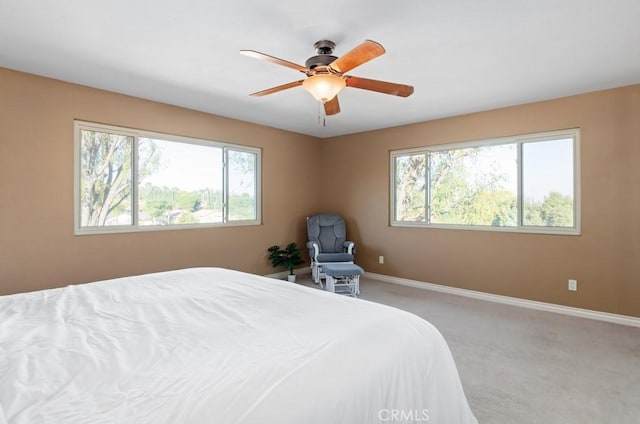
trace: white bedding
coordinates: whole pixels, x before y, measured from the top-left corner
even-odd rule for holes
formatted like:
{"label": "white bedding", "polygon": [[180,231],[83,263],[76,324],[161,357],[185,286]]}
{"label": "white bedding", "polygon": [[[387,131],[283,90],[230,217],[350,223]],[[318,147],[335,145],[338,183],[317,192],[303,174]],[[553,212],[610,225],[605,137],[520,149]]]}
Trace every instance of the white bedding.
{"label": "white bedding", "polygon": [[30,293],[0,297],[0,424],[75,423],[223,424],[228,423],[326,424],[391,423],[434,423],[455,424],[476,423],[463,392],[454,361],[442,336],[431,324],[414,315],[385,306],[249,274],[217,268],[196,268],[104,281]]}

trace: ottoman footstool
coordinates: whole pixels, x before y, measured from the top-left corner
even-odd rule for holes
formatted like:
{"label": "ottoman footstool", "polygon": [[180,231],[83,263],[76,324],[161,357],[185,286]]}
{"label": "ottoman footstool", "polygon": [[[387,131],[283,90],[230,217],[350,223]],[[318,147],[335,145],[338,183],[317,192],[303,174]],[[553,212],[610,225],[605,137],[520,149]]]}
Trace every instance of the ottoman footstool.
{"label": "ottoman footstool", "polygon": [[344,293],[356,297],[359,293],[359,277],[365,272],[360,266],[353,264],[322,264],[322,270],[326,277],[326,290],[335,293]]}

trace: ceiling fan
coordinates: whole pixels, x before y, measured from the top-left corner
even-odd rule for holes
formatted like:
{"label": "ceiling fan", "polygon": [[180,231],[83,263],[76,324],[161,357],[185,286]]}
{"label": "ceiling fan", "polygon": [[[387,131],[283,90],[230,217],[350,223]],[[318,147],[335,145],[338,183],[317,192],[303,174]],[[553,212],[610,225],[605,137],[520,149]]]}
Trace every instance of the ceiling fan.
{"label": "ceiling fan", "polygon": [[320,40],[313,45],[318,54],[307,60],[303,66],[272,56],[252,50],[240,50],[241,54],[287,67],[306,74],[307,78],[267,89],[250,94],[252,96],[262,96],[274,93],[302,85],[304,89],[311,93],[317,100],[323,103],[326,115],[334,115],[340,112],[340,107],[337,94],[346,87],[350,87],[403,97],[409,97],[414,91],[413,86],[370,79],[347,75],[345,73],[385,53],[383,46],[374,41],[366,40],[339,58],[332,55],[336,44],[328,40]]}

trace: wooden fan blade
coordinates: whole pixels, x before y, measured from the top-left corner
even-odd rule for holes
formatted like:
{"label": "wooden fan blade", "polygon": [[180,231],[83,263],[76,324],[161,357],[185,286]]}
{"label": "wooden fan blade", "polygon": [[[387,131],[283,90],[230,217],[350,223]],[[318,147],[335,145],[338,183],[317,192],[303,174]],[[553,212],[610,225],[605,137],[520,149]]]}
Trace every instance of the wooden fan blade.
{"label": "wooden fan blade", "polygon": [[340,107],[339,102],[337,94],[333,99],[329,101],[324,104],[325,114],[328,116],[338,114],[340,111]]}
{"label": "wooden fan blade", "polygon": [[407,97],[414,93],[414,87],[409,85],[400,84],[351,76],[345,76],[347,86],[350,87],[373,91],[403,97]]}
{"label": "wooden fan blade", "polygon": [[365,41],[337,59],[328,66],[341,73],[344,73],[373,59],[385,53],[385,50],[382,45],[374,41],[366,40]]}
{"label": "wooden fan blade", "polygon": [[283,66],[305,73],[310,70],[309,69],[300,65],[272,56],[259,52],[252,50],[241,50],[240,53],[247,56],[257,59],[266,61]]}
{"label": "wooden fan blade", "polygon": [[302,85],[303,80],[300,80],[267,89],[250,94],[250,96],[263,96],[281,91]]}

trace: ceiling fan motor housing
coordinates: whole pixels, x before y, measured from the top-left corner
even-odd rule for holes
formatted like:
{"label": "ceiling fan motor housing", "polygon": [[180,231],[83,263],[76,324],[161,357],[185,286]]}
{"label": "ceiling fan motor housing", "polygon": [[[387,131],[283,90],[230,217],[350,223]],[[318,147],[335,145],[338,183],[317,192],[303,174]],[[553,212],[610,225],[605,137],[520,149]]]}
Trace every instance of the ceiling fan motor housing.
{"label": "ceiling fan motor housing", "polygon": [[318,55],[310,58],[306,60],[305,65],[308,69],[313,69],[319,66],[327,66],[337,59],[337,57],[330,55]]}
{"label": "ceiling fan motor housing", "polygon": [[305,62],[305,66],[310,69],[312,69],[318,66],[327,66],[337,59],[337,57],[332,55],[333,51],[335,47],[335,43],[329,40],[320,40],[314,44],[314,48],[315,48],[318,55],[311,57]]}

